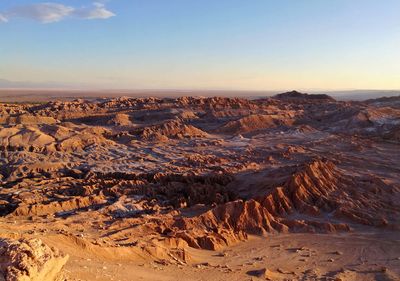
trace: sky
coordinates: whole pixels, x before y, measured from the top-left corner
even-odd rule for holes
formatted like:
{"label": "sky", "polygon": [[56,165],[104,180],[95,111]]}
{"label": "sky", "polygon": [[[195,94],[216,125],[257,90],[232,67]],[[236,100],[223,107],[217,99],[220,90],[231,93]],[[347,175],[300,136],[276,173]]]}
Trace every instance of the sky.
{"label": "sky", "polygon": [[88,88],[93,89],[196,89],[231,90],[289,90],[400,89],[400,0],[179,0],[112,0],[104,1],[68,0],[41,1],[27,0],[0,0],[0,86]]}

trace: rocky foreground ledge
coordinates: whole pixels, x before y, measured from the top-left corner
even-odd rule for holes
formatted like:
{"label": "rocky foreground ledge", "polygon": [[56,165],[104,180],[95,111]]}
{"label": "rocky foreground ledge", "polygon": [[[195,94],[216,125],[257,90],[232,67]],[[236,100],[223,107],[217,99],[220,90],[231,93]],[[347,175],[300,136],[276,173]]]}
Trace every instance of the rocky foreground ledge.
{"label": "rocky foreground ledge", "polygon": [[21,239],[19,240],[3,239],[0,242],[0,281],[52,281],[63,280],[62,273],[62,269],[70,256],[60,253],[56,248],[51,248],[45,244],[39,239]]}

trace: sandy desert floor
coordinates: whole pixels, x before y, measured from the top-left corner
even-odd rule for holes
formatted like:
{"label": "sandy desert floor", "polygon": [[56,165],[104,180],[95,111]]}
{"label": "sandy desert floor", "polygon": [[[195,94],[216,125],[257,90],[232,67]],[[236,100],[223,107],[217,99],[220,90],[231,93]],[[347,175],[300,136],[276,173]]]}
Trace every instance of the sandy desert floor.
{"label": "sandy desert floor", "polygon": [[327,95],[312,95],[290,92],[269,98],[253,100],[221,97],[141,98],[94,98],[90,100],[54,101],[43,103],[0,103],[0,280],[88,280],[400,280],[400,97],[395,97],[361,101],[337,101]]}
{"label": "sandy desert floor", "polygon": [[354,233],[336,234],[274,234],[267,237],[251,236],[248,241],[217,251],[212,251],[189,249],[191,261],[183,264],[172,264],[155,261],[152,259],[135,257],[136,253],[131,254],[127,251],[119,251],[115,249],[93,249],[89,250],[78,243],[62,236],[47,236],[41,238],[49,245],[54,245],[70,255],[70,259],[64,269],[64,277],[68,280],[194,280],[364,280],[397,280],[400,273],[400,259],[399,255],[400,247],[398,232],[378,232],[361,229]]}

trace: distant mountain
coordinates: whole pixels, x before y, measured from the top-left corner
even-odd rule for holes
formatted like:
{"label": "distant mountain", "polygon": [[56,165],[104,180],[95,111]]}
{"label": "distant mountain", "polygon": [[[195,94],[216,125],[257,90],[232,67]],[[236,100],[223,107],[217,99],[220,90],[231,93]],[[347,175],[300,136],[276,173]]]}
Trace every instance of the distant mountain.
{"label": "distant mountain", "polygon": [[33,83],[25,82],[17,82],[11,81],[4,79],[0,79],[0,88],[26,88],[34,86],[31,84]]}
{"label": "distant mountain", "polygon": [[400,109],[400,95],[396,95],[398,96],[383,97],[374,99],[369,99],[364,102],[367,103],[370,105],[378,106],[379,107],[389,107],[396,108]]}
{"label": "distant mountain", "polygon": [[12,88],[21,89],[36,89],[57,88],[71,88],[64,84],[53,82],[46,82],[40,83],[25,81],[13,81],[5,79],[0,79],[0,89],[8,89]]}
{"label": "distant mountain", "polygon": [[396,96],[400,95],[400,90],[347,90],[343,91],[319,91],[314,93],[323,94],[327,94],[334,97],[335,99],[340,100],[358,100],[358,101],[377,98],[386,97]]}
{"label": "distant mountain", "polygon": [[399,102],[400,100],[400,94],[397,96],[383,97],[379,98],[366,100],[367,103],[384,102]]}
{"label": "distant mountain", "polygon": [[328,95],[324,94],[311,94],[303,93],[296,91],[289,91],[291,92],[287,92],[275,95],[273,98],[283,100],[318,100],[331,101],[335,101],[335,99]]}

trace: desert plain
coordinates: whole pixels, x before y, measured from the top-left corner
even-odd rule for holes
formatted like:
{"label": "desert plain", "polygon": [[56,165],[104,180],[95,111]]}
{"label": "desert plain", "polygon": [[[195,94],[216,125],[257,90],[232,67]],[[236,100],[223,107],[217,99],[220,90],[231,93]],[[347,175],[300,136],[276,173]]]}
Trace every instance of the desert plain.
{"label": "desert plain", "polygon": [[251,99],[227,97],[134,97],[99,98],[15,103],[8,101],[0,105],[0,280],[116,280],[274,280],[391,281],[400,279],[400,96],[359,101],[339,101],[327,95],[310,95],[293,91],[265,98]]}

